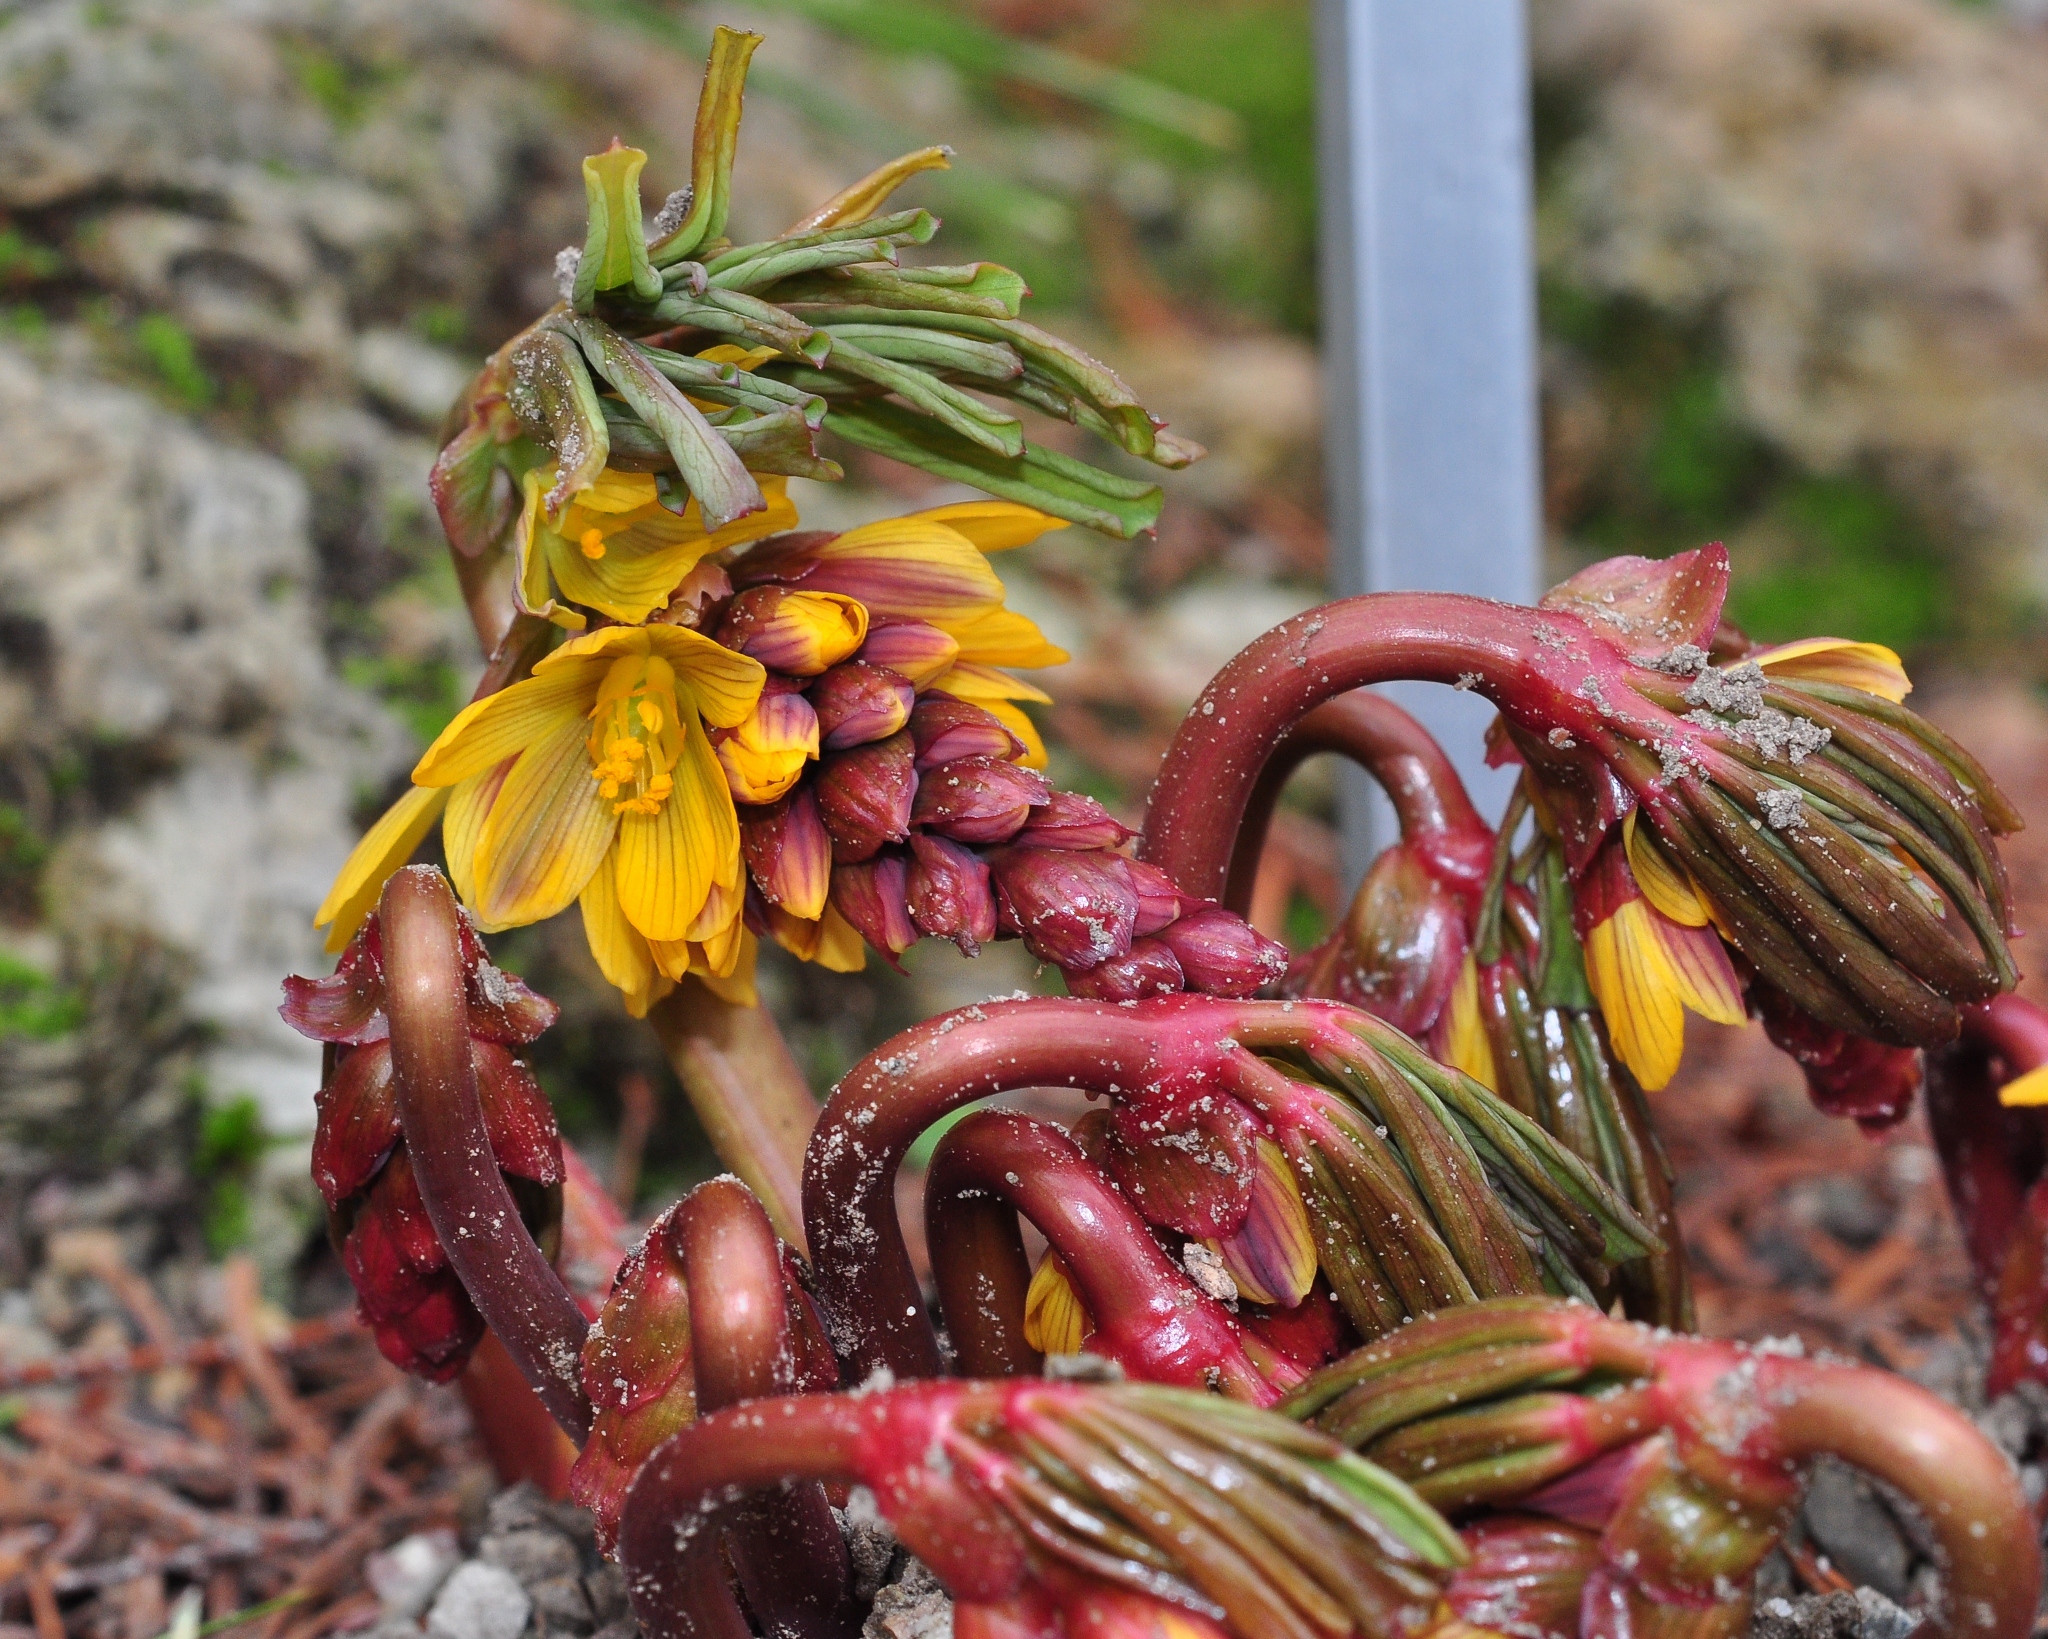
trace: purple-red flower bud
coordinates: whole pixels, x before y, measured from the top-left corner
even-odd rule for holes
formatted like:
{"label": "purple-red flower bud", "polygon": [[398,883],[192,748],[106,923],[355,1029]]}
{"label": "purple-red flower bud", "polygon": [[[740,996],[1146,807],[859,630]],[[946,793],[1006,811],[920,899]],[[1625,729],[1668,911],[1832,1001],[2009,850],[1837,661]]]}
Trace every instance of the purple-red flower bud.
{"label": "purple-red flower bud", "polygon": [[817,715],[822,749],[830,751],[847,749],[885,739],[904,727],[914,705],[914,692],[909,681],[889,669],[856,659],[830,668],[811,688],[809,697]]}
{"label": "purple-red flower bud", "polygon": [[1154,937],[1135,938],[1130,949],[1123,957],[1109,959],[1086,971],[1067,975],[1069,993],[1098,1000],[1119,1002],[1177,993],[1184,989],[1184,977],[1178,961],[1168,946]]}
{"label": "purple-red flower bud", "polygon": [[941,693],[925,695],[917,701],[910,724],[916,751],[917,767],[922,770],[965,757],[986,757],[1006,763],[1023,754],[1025,746],[993,714],[972,703]]}
{"label": "purple-red flower bud", "polygon": [[1085,853],[1010,847],[991,857],[991,867],[998,898],[999,928],[1017,933],[1035,956],[1071,971],[1084,971],[1129,952],[1137,904],[1126,859],[1106,851]]}
{"label": "purple-red flower bud", "polygon": [[858,657],[867,662],[888,668],[909,679],[914,687],[925,688],[951,669],[959,653],[959,642],[947,632],[922,620],[893,620],[872,626]]}
{"label": "purple-red flower bud", "polygon": [[1896,1125],[1910,1113],[1922,1080],[1921,1054],[1915,1049],[1890,1046],[1826,1026],[1802,1011],[1780,991],[1758,979],[1751,986],[1751,1001],[1772,1042],[1801,1065],[1813,1104],[1825,1115],[1854,1118],[1869,1134]]}
{"label": "purple-red flower bud", "polygon": [[747,590],[734,598],[719,626],[715,639],[723,646],[754,658],[772,671],[800,677],[816,676],[859,650],[867,632],[867,611],[857,601],[843,596],[765,586]]}
{"label": "purple-red flower bud", "polygon": [[872,857],[883,845],[907,839],[920,780],[913,766],[914,751],[908,731],[900,731],[883,741],[825,757],[815,785],[820,816],[831,841],[834,864],[859,863]]}
{"label": "purple-red flower bud", "polygon": [[1157,867],[1143,861],[1131,860],[1129,866],[1133,887],[1138,899],[1138,908],[1134,931],[1139,936],[1153,934],[1179,917],[1183,906],[1183,897],[1169,875]]}
{"label": "purple-red flower bud", "polygon": [[833,871],[831,897],[834,908],[870,945],[898,967],[897,958],[921,937],[908,905],[908,862],[899,852],[891,851],[865,863],[836,866]]}
{"label": "purple-red flower bud", "polygon": [[968,848],[937,836],[918,834],[911,837],[912,860],[907,881],[908,909],[915,924],[927,935],[950,939],[968,956],[976,955],[981,944],[995,939],[997,918],[988,864]]}
{"label": "purple-red flower bud", "polygon": [[1284,947],[1258,933],[1235,914],[1216,906],[1196,908],[1159,931],[1157,937],[1169,946],[1180,963],[1189,991],[1238,999],[1250,997],[1285,974],[1289,958]]}
{"label": "purple-red flower bud", "polygon": [[401,1147],[394,1153],[348,1220],[341,1237],[341,1259],[357,1294],[360,1313],[385,1357],[403,1370],[439,1383],[456,1377],[484,1332],[483,1322],[452,1269],[426,1215],[410,1160]]}
{"label": "purple-red flower bud", "polygon": [[1078,793],[1056,789],[1045,805],[1034,810],[1015,840],[1022,846],[1086,851],[1117,848],[1136,833],[1116,820],[1098,800]]}
{"label": "purple-red flower bud", "polygon": [[974,756],[939,765],[923,773],[911,819],[916,826],[963,843],[985,845],[1007,842],[1022,828],[1034,807],[1047,803],[1052,791],[1043,774],[985,756]]}
{"label": "purple-red flower bud", "polygon": [[805,784],[771,805],[745,812],[741,820],[742,847],[753,881],[766,901],[803,920],[812,921],[822,914],[829,891],[833,844],[825,828],[815,792]]}

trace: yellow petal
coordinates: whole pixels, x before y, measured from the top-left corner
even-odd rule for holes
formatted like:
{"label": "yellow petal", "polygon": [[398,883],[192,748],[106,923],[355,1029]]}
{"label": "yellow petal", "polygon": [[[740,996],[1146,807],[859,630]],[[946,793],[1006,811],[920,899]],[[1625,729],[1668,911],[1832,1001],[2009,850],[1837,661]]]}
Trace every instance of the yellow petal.
{"label": "yellow petal", "polygon": [[1048,1250],[1035,1271],[1026,1293],[1023,1335],[1027,1345],[1048,1356],[1078,1353],[1087,1335],[1094,1329],[1094,1321],[1073,1285],[1062,1259]]}
{"label": "yellow petal", "polygon": [[448,803],[445,789],[412,786],[368,830],[350,854],[312,921],[316,928],[332,923],[325,947],[331,952],[341,950],[377,903],[386,880],[407,862]]}
{"label": "yellow petal", "polygon": [[1709,922],[1707,906],[1689,877],[1669,858],[1648,824],[1639,824],[1639,810],[1631,809],[1623,823],[1624,846],[1629,865],[1643,894],[1653,907],[1674,921],[1689,927],[1703,927]]}
{"label": "yellow petal", "polygon": [[509,773],[485,821],[473,860],[478,915],[498,928],[523,925],[558,914],[578,899],[611,844],[617,822],[591,774],[585,723],[577,717],[525,751]]}
{"label": "yellow petal", "polygon": [[612,856],[607,852],[579,898],[584,931],[593,958],[606,980],[621,990],[629,1016],[643,1017],[654,999],[657,982],[674,983],[658,973],[647,941],[626,921],[618,901]]}
{"label": "yellow petal", "polygon": [[730,881],[740,845],[736,814],[725,777],[701,729],[691,724],[683,738],[673,770],[674,789],[654,815],[628,814],[620,818],[617,845],[618,890],[626,916],[650,941],[685,941],[716,880]]}
{"label": "yellow petal", "polygon": [[593,483],[571,497],[571,507],[613,514],[627,513],[658,503],[658,486],[654,474],[623,471],[607,466]]}
{"label": "yellow petal", "polygon": [[629,655],[657,656],[668,661],[689,688],[697,711],[715,726],[734,727],[753,712],[767,673],[759,663],[722,646],[697,632],[666,624],[649,627],[609,626],[566,642],[535,665],[533,682],[574,670],[589,680],[584,688],[583,711],[595,701],[597,686],[612,662]]}
{"label": "yellow petal", "polygon": [[682,539],[664,539],[664,530],[635,526],[608,537],[603,557],[590,559],[569,540],[549,549],[546,556],[555,583],[565,597],[623,622],[638,623],[667,604],[670,595],[710,549],[701,534]]}
{"label": "yellow petal", "polygon": [[963,620],[1002,604],[1004,595],[1000,580],[968,539],[957,530],[913,517],[881,520],[849,530],[815,549],[816,568],[807,582],[817,589],[838,591],[860,599],[875,616],[924,619],[940,623]]}
{"label": "yellow petal", "polygon": [[859,932],[828,901],[818,921],[819,935],[815,949],[808,959],[831,971],[851,973],[863,971],[866,963],[868,947]]}
{"label": "yellow petal", "polygon": [[742,928],[730,972],[722,974],[711,971],[701,971],[694,963],[690,972],[721,1000],[734,1007],[751,1008],[760,1006],[755,976],[757,961],[758,945],[754,935]]}
{"label": "yellow petal", "polygon": [[[430,746],[412,772],[417,785],[451,786],[524,751],[527,747],[557,732],[564,723],[581,725],[606,668],[602,662],[557,651],[538,663],[535,675],[463,708]],[[588,637],[571,641],[565,648],[593,641]],[[599,638],[621,628],[608,628]]]}
{"label": "yellow petal", "polygon": [[993,701],[1025,700],[1050,705],[1051,697],[1037,687],[986,665],[957,662],[930,686],[935,689],[983,705]]}
{"label": "yellow petal", "polygon": [[1441,1026],[1443,1045],[1440,1061],[1461,1071],[1494,1093],[1500,1090],[1497,1065],[1481,1011],[1475,958],[1468,950],[1453,987]]}
{"label": "yellow petal", "polygon": [[1647,1091],[1668,1085],[1682,1057],[1684,1010],[1666,949],[1651,920],[1656,914],[1645,900],[1629,900],[1587,934],[1584,944],[1589,984],[1601,1006],[1615,1052]]}
{"label": "yellow petal", "polygon": [[993,609],[968,621],[947,623],[946,629],[959,643],[958,663],[988,666],[1011,666],[1032,669],[1064,664],[1070,657],[1066,651],[1049,642],[1035,623],[1022,614],[1006,609]]}
{"label": "yellow petal", "polygon": [[562,537],[550,524],[544,511],[544,494],[554,481],[555,467],[528,470],[523,479],[524,502],[515,537],[516,571],[514,585],[516,606],[522,611],[577,631],[588,624],[582,616],[559,606],[552,597],[551,548],[563,545]]}
{"label": "yellow petal", "polygon": [[1690,928],[1653,914],[1653,926],[1665,949],[1675,991],[1682,1005],[1714,1023],[1740,1026],[1747,1020],[1739,981],[1718,934],[1708,927]]}
{"label": "yellow petal", "polygon": [[719,743],[716,753],[732,796],[738,802],[757,805],[773,802],[791,789],[802,775],[810,755],[802,749],[778,750],[760,750],[745,744],[736,736]]}
{"label": "yellow petal", "polygon": [[[715,363],[733,363],[741,370],[751,372],[761,364],[780,356],[777,349],[769,347],[744,348],[736,344],[724,343],[702,350],[695,355],[699,360]],[[765,495],[769,483],[782,481],[764,478],[760,480]]]}
{"label": "yellow petal", "polygon": [[1898,704],[1913,688],[1898,654],[1884,645],[1818,636],[1754,652],[1746,656],[1772,676],[1833,683],[1860,689]]}
{"label": "yellow petal", "polygon": [[1999,1102],[2006,1107],[2034,1107],[2048,1104],[2048,1065],[2044,1065],[2009,1082],[1999,1090]]}
{"label": "yellow petal", "polygon": [[1280,1146],[1262,1137],[1256,1144],[1256,1168],[1250,1213],[1236,1234],[1207,1243],[1221,1258],[1245,1300],[1286,1308],[1296,1307],[1308,1294],[1318,1270],[1318,1256],[1310,1220],[1293,1170]]}
{"label": "yellow petal", "polygon": [[1046,533],[1069,527],[1067,521],[1018,503],[994,500],[974,500],[922,511],[911,516],[945,525],[966,537],[980,552],[989,553],[1028,545]]}
{"label": "yellow petal", "polygon": [[[476,901],[474,863],[475,852],[486,818],[517,758],[509,759],[465,780],[453,788],[443,832],[443,843],[448,873],[459,897],[474,910]],[[499,931],[486,924],[483,931]]]}
{"label": "yellow petal", "polygon": [[976,703],[996,717],[1025,747],[1024,754],[1014,760],[1024,767],[1042,769],[1047,768],[1048,758],[1046,746],[1034,722],[1023,710],[1006,700],[984,699]]}

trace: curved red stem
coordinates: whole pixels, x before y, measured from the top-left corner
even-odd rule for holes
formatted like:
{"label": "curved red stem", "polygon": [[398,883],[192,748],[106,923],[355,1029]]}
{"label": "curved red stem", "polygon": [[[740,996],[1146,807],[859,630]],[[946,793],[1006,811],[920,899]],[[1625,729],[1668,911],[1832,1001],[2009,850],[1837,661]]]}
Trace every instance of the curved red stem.
{"label": "curved red stem", "polygon": [[[1302,762],[1325,751],[1345,756],[1367,770],[1385,790],[1396,811],[1404,840],[1450,835],[1476,839],[1486,851],[1492,848],[1492,833],[1474,809],[1458,775],[1439,744],[1417,720],[1387,696],[1359,688],[1313,708],[1286,730],[1274,745],[1249,793],[1230,859],[1222,903],[1240,914],[1247,913],[1267,832],[1282,790]],[[1187,868],[1203,874],[1212,868],[1211,860],[1190,860]]]}
{"label": "curved red stem", "polygon": [[430,867],[403,868],[387,882],[380,904],[396,1101],[426,1212],[455,1272],[485,1320],[558,1423],[578,1442],[587,1437],[592,1413],[580,1383],[579,1353],[589,1328],[575,1300],[527,1230],[494,1159],[482,1112],[470,1047],[458,907],[444,876]]}
{"label": "curved red stem", "polygon": [[[680,1205],[670,1231],[680,1255],[689,1296],[691,1353],[700,1414],[795,1389],[797,1373],[780,1243],[763,1207],[739,1181],[725,1177],[700,1186]],[[820,1484],[810,1480],[752,1499],[733,1524],[733,1561],[750,1609],[766,1631],[793,1639],[849,1639],[860,1627],[851,1592],[851,1567],[845,1543]]]}
{"label": "curved red stem", "polygon": [[[900,1377],[936,1377],[942,1371],[939,1352],[896,1216],[893,1191],[896,1173],[911,1144],[933,1121],[971,1102],[1004,1091],[1033,1086],[1081,1087],[1134,1099],[1202,1085],[1230,1085],[1242,1052],[1232,1034],[1264,1008],[1269,1018],[1282,1004],[1237,1003],[1208,997],[1178,996],[1130,1005],[1051,997],[985,1004],[943,1015],[899,1034],[848,1073],[830,1098],[806,1154],[803,1208],[816,1277],[816,1295],[835,1347],[855,1382],[882,1366]],[[1325,1004],[1289,1004],[1292,1018],[1306,1031]]]}
{"label": "curved red stem", "polygon": [[[993,1317],[978,1283],[979,1267],[966,1261],[975,1248],[944,1233],[953,1214],[993,1205],[999,1212],[1020,1212],[1037,1226],[1063,1261],[1097,1328],[1096,1352],[1121,1363],[1143,1381],[1219,1387],[1236,1398],[1267,1405],[1279,1397],[1245,1357],[1236,1325],[1218,1301],[1206,1295],[1166,1256],[1144,1221],[1103,1170],[1060,1128],[1013,1112],[994,1109],[972,1115],[951,1130],[936,1151],[925,1189],[929,1238],[948,1325],[968,1375],[984,1376],[961,1340]],[[1022,1302],[998,1320],[1001,1331],[1021,1330]],[[1014,1286],[1017,1269],[999,1268],[1000,1283]]]}

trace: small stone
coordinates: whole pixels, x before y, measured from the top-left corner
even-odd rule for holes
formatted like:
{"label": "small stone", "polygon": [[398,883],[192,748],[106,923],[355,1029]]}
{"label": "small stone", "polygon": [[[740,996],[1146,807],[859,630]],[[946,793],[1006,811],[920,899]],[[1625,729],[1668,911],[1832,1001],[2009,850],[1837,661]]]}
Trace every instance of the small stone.
{"label": "small stone", "polygon": [[520,1639],[532,1609],[532,1601],[513,1575],[499,1567],[472,1560],[459,1567],[442,1587],[429,1612],[427,1628],[432,1639]]}
{"label": "small stone", "polygon": [[1197,1287],[1211,1298],[1227,1303],[1235,1303],[1239,1297],[1238,1287],[1219,1253],[1200,1242],[1189,1241],[1183,1251],[1182,1262],[1186,1271]]}
{"label": "small stone", "polygon": [[417,1619],[463,1557],[454,1531],[444,1528],[408,1535],[387,1550],[370,1555],[364,1562],[364,1578],[379,1600],[384,1616]]}
{"label": "small stone", "polygon": [[532,1528],[488,1534],[479,1545],[478,1558],[509,1572],[521,1585],[530,1589],[542,1582],[578,1575],[583,1563],[575,1543],[553,1529]]}
{"label": "small stone", "polygon": [[954,1629],[952,1600],[932,1572],[920,1561],[913,1557],[907,1558],[899,1581],[880,1590],[862,1630],[862,1639],[952,1639]]}
{"label": "small stone", "polygon": [[585,1594],[591,1609],[594,1623],[601,1629],[629,1616],[629,1603],[621,1568],[608,1561],[583,1579]]}
{"label": "small stone", "polygon": [[1907,1611],[1872,1587],[1864,1586],[1856,1589],[1855,1598],[1863,1614],[1860,1639],[1904,1639],[1920,1627],[1925,1619],[1922,1613]]}
{"label": "small stone", "polygon": [[1803,1506],[1802,1515],[1810,1539],[1848,1579],[1867,1585],[1890,1599],[1903,1599],[1908,1593],[1912,1553],[1891,1514],[1865,1480],[1840,1462],[1825,1460],[1816,1464]]}
{"label": "small stone", "polygon": [[570,1574],[522,1584],[549,1631],[569,1629],[584,1633],[594,1626],[593,1613],[581,1576]]}

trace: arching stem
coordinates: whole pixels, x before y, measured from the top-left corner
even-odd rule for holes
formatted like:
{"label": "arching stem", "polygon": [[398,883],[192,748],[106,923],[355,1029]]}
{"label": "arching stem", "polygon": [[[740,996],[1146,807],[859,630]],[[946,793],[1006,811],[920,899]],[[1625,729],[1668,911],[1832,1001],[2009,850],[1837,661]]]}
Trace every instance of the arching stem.
{"label": "arching stem", "polygon": [[[781,1249],[764,1210],[742,1183],[726,1177],[701,1185],[680,1205],[671,1232],[681,1255],[689,1298],[691,1351],[700,1416],[745,1401],[790,1392],[797,1384]],[[821,1486],[811,1480],[755,1497],[740,1511],[732,1527],[732,1558],[750,1609],[766,1631],[793,1639],[848,1639],[858,1630],[847,1550]]]}
{"label": "arching stem", "polygon": [[1278,1397],[1243,1352],[1236,1325],[1218,1301],[1202,1292],[1163,1252],[1143,1220],[1108,1176],[1059,1128],[1004,1110],[973,1114],[951,1130],[936,1151],[925,1189],[928,1235],[946,1320],[966,1375],[989,1376],[1017,1352],[1011,1335],[1021,1342],[1021,1292],[1012,1311],[989,1302],[995,1291],[1015,1291],[1023,1253],[991,1270],[968,1259],[995,1238],[987,1231],[955,1238],[954,1227],[992,1211],[1007,1217],[1019,1211],[1047,1236],[1097,1325],[1097,1351],[1143,1380],[1220,1389],[1234,1398],[1267,1405]]}
{"label": "arching stem", "polygon": [[592,1412],[580,1384],[579,1355],[588,1327],[575,1301],[527,1230],[494,1159],[472,1064],[457,905],[445,878],[430,867],[407,867],[389,879],[380,903],[396,1100],[427,1215],[454,1269],[482,1316],[559,1424],[579,1443],[587,1436]]}
{"label": "arching stem", "polygon": [[1222,902],[1242,915],[1249,907],[1264,843],[1282,790],[1301,764],[1319,753],[1334,753],[1351,759],[1374,777],[1393,803],[1405,840],[1450,836],[1490,850],[1493,835],[1474,809],[1458,775],[1438,743],[1417,720],[1388,697],[1361,688],[1314,707],[1278,739],[1252,787],[1234,843]]}

